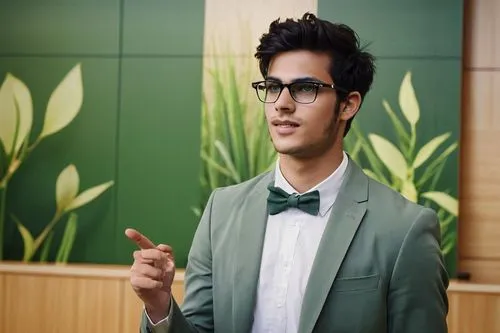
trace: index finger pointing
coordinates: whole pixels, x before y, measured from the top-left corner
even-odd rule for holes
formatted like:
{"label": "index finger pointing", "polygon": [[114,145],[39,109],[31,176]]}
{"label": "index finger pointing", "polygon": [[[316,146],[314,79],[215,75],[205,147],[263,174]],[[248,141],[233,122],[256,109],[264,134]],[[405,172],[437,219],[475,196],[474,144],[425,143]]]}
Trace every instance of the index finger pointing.
{"label": "index finger pointing", "polygon": [[153,242],[150,241],[147,237],[143,235],[139,232],[134,229],[129,228],[125,230],[125,232],[126,236],[137,244],[138,247],[142,249],[151,249],[156,247]]}

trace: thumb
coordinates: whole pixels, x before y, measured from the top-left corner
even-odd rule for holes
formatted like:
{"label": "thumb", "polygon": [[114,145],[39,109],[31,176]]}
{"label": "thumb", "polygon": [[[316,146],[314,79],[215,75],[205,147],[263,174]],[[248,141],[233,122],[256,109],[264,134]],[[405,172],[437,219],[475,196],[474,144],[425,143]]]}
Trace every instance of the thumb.
{"label": "thumb", "polygon": [[161,251],[165,253],[172,253],[173,251],[173,250],[170,246],[163,244],[159,244],[156,248]]}

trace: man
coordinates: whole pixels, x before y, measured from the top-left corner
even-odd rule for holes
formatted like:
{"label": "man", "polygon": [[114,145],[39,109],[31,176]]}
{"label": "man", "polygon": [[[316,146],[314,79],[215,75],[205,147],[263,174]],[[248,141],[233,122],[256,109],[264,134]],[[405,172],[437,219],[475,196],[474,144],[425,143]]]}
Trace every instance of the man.
{"label": "man", "polygon": [[131,284],[145,306],[141,332],[257,332],[447,333],[446,319],[448,308],[446,292],[448,280],[440,250],[440,229],[436,214],[431,210],[408,201],[399,194],[367,177],[343,150],[342,142],[372,83],[374,71],[373,57],[360,49],[356,34],[349,27],[321,20],[309,13],[298,20],[274,21],[261,39],[256,54],[264,80],[253,83],[259,99],[265,103],[265,114],[271,139],[279,155],[275,170],[234,186],[218,189],[212,193],[196,232],[189,255],[185,276],[185,297],[181,312],[170,292],[175,266],[171,248],[165,245],[156,246],[134,229],[126,229],[127,236],[136,242],[142,250],[134,252],[134,263],[131,270]]}

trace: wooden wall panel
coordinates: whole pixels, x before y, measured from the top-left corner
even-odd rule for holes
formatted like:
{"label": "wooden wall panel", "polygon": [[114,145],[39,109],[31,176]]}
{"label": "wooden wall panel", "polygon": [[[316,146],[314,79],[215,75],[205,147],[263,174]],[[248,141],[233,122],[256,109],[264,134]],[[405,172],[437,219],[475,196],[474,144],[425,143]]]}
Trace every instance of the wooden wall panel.
{"label": "wooden wall panel", "polygon": [[[466,259],[461,261],[460,266],[462,270],[467,271],[472,273],[472,281],[477,283],[490,284],[497,284],[498,281],[500,281],[500,260],[496,259],[489,260],[473,259]],[[500,318],[500,312],[499,315]]]}
{"label": "wooden wall panel", "polygon": [[[122,289],[124,297],[123,308],[124,328],[122,333],[137,333],[138,328],[140,324],[141,317],[143,306],[142,302],[138,298],[132,289],[128,281],[123,281]],[[182,304],[183,300],[184,293],[183,280],[184,276],[183,272],[179,272],[174,281],[172,288],[172,293],[178,304]]]}
{"label": "wooden wall panel", "polygon": [[450,333],[496,333],[500,332],[500,294],[461,292],[450,292],[449,297],[450,309],[448,319],[448,328]]}
{"label": "wooden wall panel", "polygon": [[4,327],[5,319],[4,315],[5,309],[5,297],[4,278],[2,273],[0,270],[0,332],[6,332],[6,328]]}
{"label": "wooden wall panel", "polygon": [[465,6],[464,27],[465,46],[464,59],[466,67],[491,68],[500,67],[500,1],[496,0],[468,0],[463,2]]}
{"label": "wooden wall panel", "polygon": [[123,333],[137,333],[141,318],[141,313],[143,306],[142,304],[130,286],[129,281],[122,281],[123,303],[123,312],[124,324]]}
{"label": "wooden wall panel", "polygon": [[500,0],[465,0],[464,25],[464,56],[460,167],[460,187],[459,252],[459,270],[471,272],[473,282],[492,283],[500,283],[500,208],[500,113],[497,108],[500,104]]}
{"label": "wooden wall panel", "polygon": [[96,332],[114,332],[120,324],[121,291],[119,281],[106,279],[51,276],[40,275],[36,276],[7,274],[4,276],[5,308],[4,312],[5,328],[7,332],[73,332],[77,333]]}
{"label": "wooden wall panel", "polygon": [[5,332],[44,332],[61,333],[72,332],[77,333],[100,332],[116,332],[120,327],[121,307],[121,295],[120,281],[109,279],[69,277],[38,275],[34,276],[14,274],[4,274],[4,295],[5,301],[4,318]]}
{"label": "wooden wall panel", "polygon": [[[129,268],[125,266],[121,267],[95,266],[65,267],[26,265],[6,265],[0,262],[0,332],[74,333],[101,332],[138,333],[142,304],[131,289],[128,279]],[[500,333],[500,286],[452,282],[448,290],[450,305],[448,320],[450,333]],[[183,287],[184,273],[179,271],[174,284],[173,293],[179,304],[183,303]],[[498,272],[500,275],[500,266],[497,266]]]}

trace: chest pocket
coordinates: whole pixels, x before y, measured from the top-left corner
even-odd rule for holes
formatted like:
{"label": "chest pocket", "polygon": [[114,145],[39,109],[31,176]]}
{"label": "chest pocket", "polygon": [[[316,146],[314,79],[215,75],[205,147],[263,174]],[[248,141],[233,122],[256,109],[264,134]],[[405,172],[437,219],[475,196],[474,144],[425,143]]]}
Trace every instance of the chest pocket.
{"label": "chest pocket", "polygon": [[377,290],[379,286],[380,280],[380,274],[374,274],[372,275],[356,277],[340,278],[335,280],[333,284],[333,292],[360,292],[364,291]]}

